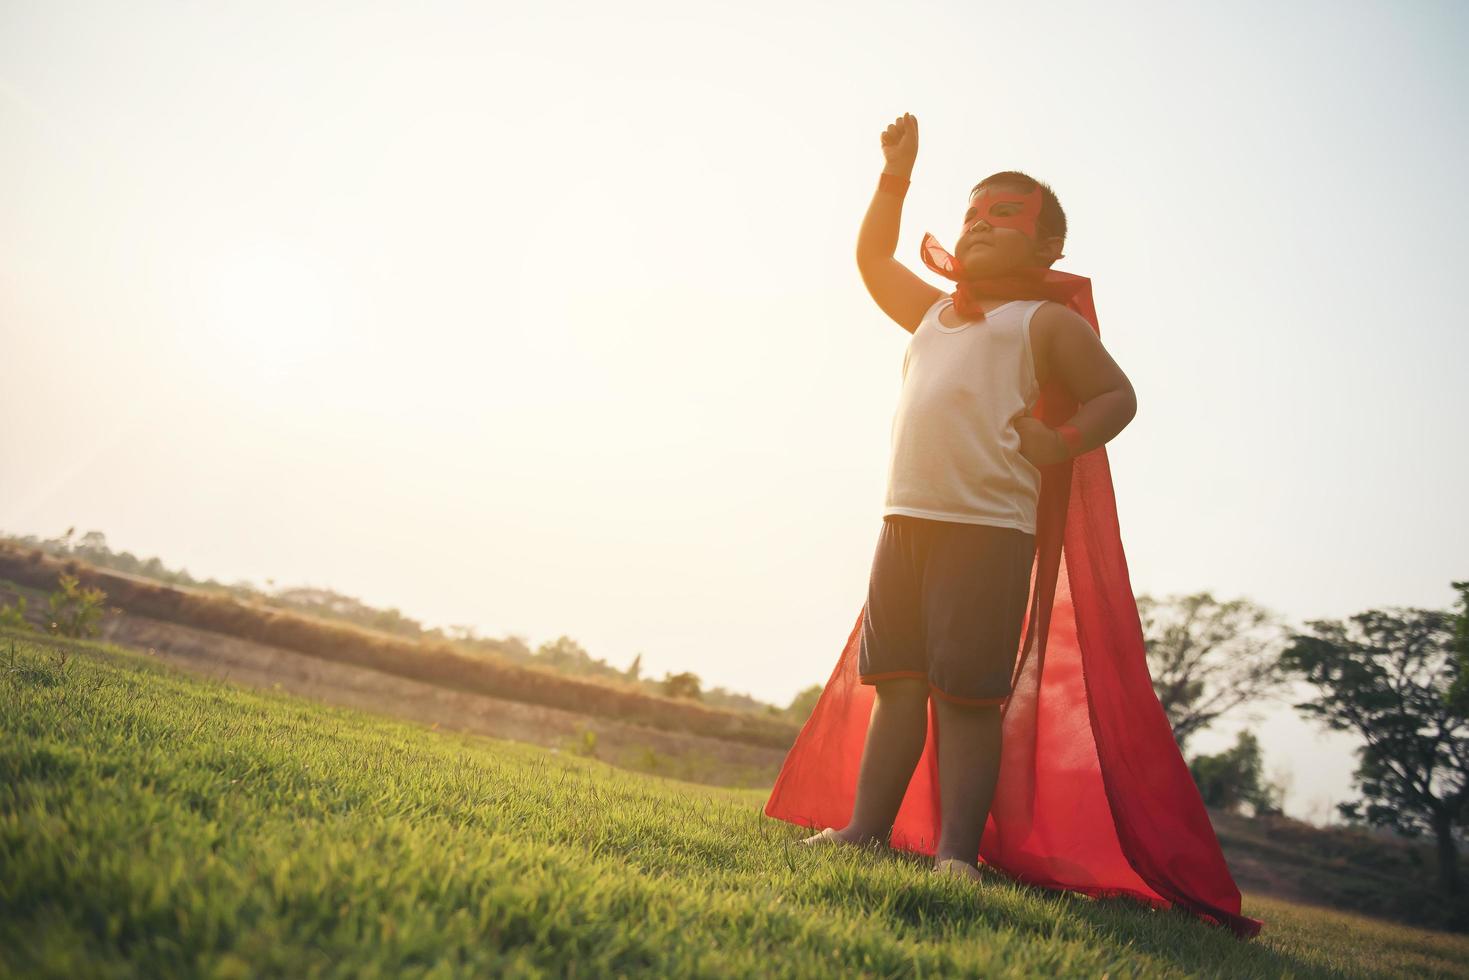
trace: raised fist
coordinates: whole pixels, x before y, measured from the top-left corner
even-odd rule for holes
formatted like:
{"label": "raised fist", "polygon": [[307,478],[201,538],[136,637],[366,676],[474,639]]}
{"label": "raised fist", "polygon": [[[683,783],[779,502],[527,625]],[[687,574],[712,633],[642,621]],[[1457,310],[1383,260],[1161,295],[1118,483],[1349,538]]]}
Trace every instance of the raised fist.
{"label": "raised fist", "polygon": [[881,144],[885,159],[884,171],[910,179],[918,148],[918,126],[916,117],[906,113],[888,126],[881,136]]}

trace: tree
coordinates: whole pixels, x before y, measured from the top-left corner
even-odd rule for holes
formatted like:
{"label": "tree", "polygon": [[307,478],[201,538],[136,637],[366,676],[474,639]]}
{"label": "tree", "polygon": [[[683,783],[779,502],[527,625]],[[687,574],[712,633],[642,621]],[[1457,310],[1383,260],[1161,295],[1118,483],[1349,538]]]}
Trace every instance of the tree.
{"label": "tree", "polygon": [[1282,788],[1265,780],[1263,776],[1263,758],[1258,738],[1250,731],[1240,731],[1234,747],[1215,755],[1198,755],[1189,763],[1189,767],[1206,805],[1236,812],[1242,804],[1248,804],[1256,815],[1280,811]]}
{"label": "tree", "polygon": [[639,679],[641,670],[642,660],[642,652],[636,654],[634,659],[626,669],[625,676],[629,679],[635,682]]}
{"label": "tree", "polygon": [[822,685],[816,684],[806,688],[796,694],[789,705],[785,710],[790,717],[803,723],[808,719],[823,691]]}
{"label": "tree", "polygon": [[1460,675],[1461,663],[1454,650],[1455,618],[1449,613],[1420,608],[1365,611],[1345,621],[1312,621],[1307,624],[1313,635],[1294,635],[1281,660],[1284,668],[1316,687],[1316,699],[1295,706],[1331,729],[1355,732],[1362,740],[1356,777],[1363,799],[1338,806],[1345,816],[1412,836],[1427,830],[1437,837],[1440,888],[1449,895],[1461,894],[1455,832],[1469,813],[1469,719],[1446,695]]}
{"label": "tree", "polygon": [[98,633],[97,621],[103,613],[106,594],[99,588],[81,588],[78,577],[63,573],[59,577],[59,589],[48,596],[48,611],[51,632],[70,637],[86,638]]}
{"label": "tree", "polygon": [[478,641],[477,631],[473,625],[461,624],[451,624],[445,629],[452,642],[473,645]]}
{"label": "tree", "polygon": [[1191,736],[1225,714],[1274,693],[1284,682],[1278,659],[1285,631],[1277,615],[1245,598],[1220,603],[1208,592],[1157,599],[1145,594],[1136,598],[1153,686],[1169,720],[1180,749]]}
{"label": "tree", "polygon": [[1451,687],[1449,695],[1456,710],[1463,714],[1469,714],[1469,581],[1452,582],[1452,587],[1460,594],[1457,601],[1458,609],[1454,631],[1454,650],[1460,666],[1459,675]]}
{"label": "tree", "polygon": [[552,641],[542,643],[536,651],[536,658],[547,665],[557,669],[571,673],[585,673],[591,662],[590,654],[569,636],[563,635]]}
{"label": "tree", "polygon": [[669,697],[676,698],[700,699],[700,681],[696,674],[689,672],[674,674],[667,672],[661,686],[664,694]]}
{"label": "tree", "polygon": [[77,543],[73,552],[78,556],[87,560],[110,557],[111,553],[104,533],[96,529],[85,533]]}

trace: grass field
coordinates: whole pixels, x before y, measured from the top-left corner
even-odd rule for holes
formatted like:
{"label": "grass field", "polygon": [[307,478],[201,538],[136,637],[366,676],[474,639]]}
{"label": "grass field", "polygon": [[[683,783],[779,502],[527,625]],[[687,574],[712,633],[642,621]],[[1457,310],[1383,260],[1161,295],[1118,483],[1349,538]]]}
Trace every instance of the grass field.
{"label": "grass field", "polygon": [[0,976],[603,976],[642,974],[767,977],[848,974],[879,976],[1469,976],[1469,939],[1247,896],[1245,912],[1267,920],[1263,935],[1248,943],[1180,914],[1020,887],[995,875],[979,885],[932,875],[925,861],[898,854],[794,848],[801,830],[761,815],[765,792],[701,787],[613,769],[598,762],[513,743],[442,734],[360,713],[194,679],[130,652],[94,644],[0,634]]}

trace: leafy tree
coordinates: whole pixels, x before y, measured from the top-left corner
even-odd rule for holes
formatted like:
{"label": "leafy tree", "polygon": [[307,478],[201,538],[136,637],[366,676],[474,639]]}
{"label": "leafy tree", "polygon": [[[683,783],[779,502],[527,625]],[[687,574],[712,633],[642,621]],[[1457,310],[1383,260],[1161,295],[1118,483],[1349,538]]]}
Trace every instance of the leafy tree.
{"label": "leafy tree", "polygon": [[110,550],[107,545],[105,535],[102,531],[93,530],[85,533],[77,543],[73,552],[79,557],[89,560],[95,557],[110,555]]}
{"label": "leafy tree", "polygon": [[1263,756],[1258,738],[1250,731],[1240,731],[1234,747],[1215,755],[1198,755],[1190,762],[1189,767],[1205,803],[1210,806],[1235,812],[1246,803],[1257,814],[1280,812],[1282,788],[1267,781],[1263,776]]}
{"label": "leafy tree", "polygon": [[673,674],[671,672],[666,674],[664,679],[661,683],[662,690],[665,695],[675,698],[700,699],[700,680],[694,673],[688,672]]}
{"label": "leafy tree", "polygon": [[1421,609],[1368,610],[1345,621],[1312,621],[1307,624],[1313,635],[1293,635],[1281,665],[1316,687],[1316,697],[1296,707],[1332,729],[1355,732],[1362,740],[1356,777],[1363,799],[1338,806],[1345,816],[1412,836],[1427,830],[1437,838],[1440,888],[1451,896],[1461,893],[1455,828],[1464,825],[1469,806],[1469,719],[1445,695],[1460,675],[1461,663],[1454,650],[1455,622],[1450,613]]}
{"label": "leafy tree", "polygon": [[554,668],[575,673],[584,672],[591,660],[589,653],[569,636],[562,635],[555,640],[543,643],[537,649],[536,656],[538,660]]}
{"label": "leafy tree", "polygon": [[59,588],[47,598],[51,632],[70,637],[91,637],[98,633],[97,622],[103,613],[106,594],[99,588],[81,588],[78,577],[64,573],[59,576]]}
{"label": "leafy tree", "polygon": [[797,693],[785,710],[788,715],[794,719],[803,723],[809,718],[823,690],[822,685],[816,684],[808,687]]}
{"label": "leafy tree", "polygon": [[712,706],[740,711],[757,712],[764,706],[761,702],[747,694],[728,690],[720,685],[701,691],[700,699]]}
{"label": "leafy tree", "polygon": [[632,681],[637,681],[640,676],[642,661],[642,652],[636,654],[634,659],[625,671],[625,676]]}
{"label": "leafy tree", "polygon": [[1463,714],[1469,714],[1469,581],[1452,582],[1452,586],[1459,594],[1457,602],[1458,610],[1454,631],[1454,650],[1460,666],[1459,675],[1451,687],[1449,695],[1456,710]]}
{"label": "leafy tree", "polygon": [[1159,598],[1144,594],[1136,597],[1154,689],[1166,713],[1180,748],[1195,734],[1225,714],[1273,694],[1284,683],[1278,659],[1285,632],[1277,614],[1243,598],[1220,603],[1208,592]]}
{"label": "leafy tree", "polygon": [[363,613],[355,619],[370,628],[398,635],[413,637],[420,635],[423,627],[418,621],[401,613],[395,606],[385,610],[374,608],[359,604]]}

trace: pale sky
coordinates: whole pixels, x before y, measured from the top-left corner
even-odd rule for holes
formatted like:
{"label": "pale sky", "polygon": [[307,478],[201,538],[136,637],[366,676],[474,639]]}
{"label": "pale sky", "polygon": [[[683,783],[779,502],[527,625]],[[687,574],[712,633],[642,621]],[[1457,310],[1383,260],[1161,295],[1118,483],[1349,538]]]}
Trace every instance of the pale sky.
{"label": "pale sky", "polygon": [[[1103,340],[1138,392],[1138,417],[1108,447],[1134,590],[1250,597],[1299,622],[1391,605],[1449,607],[1451,579],[1469,577],[1469,461],[1463,448],[1469,342],[1463,311],[1468,9],[1459,3],[977,4],[764,3],[25,4],[0,1],[0,413],[0,531],[55,536],[71,525],[200,577],[331,587],[427,621],[541,642],[565,633],[618,667],[643,652],[645,672],[680,671],[778,703],[827,678],[866,596],[906,334],[865,295],[853,258],[856,234],[882,164],[878,133],[902,111],[918,116],[922,139],[898,251],[914,267],[923,230],[952,242],[970,186],[994,170],[1024,169],[1054,186],[1071,222],[1063,270],[1092,277]],[[1287,716],[1272,721],[1266,763],[1295,769],[1294,811],[1347,796],[1348,745]]]}

